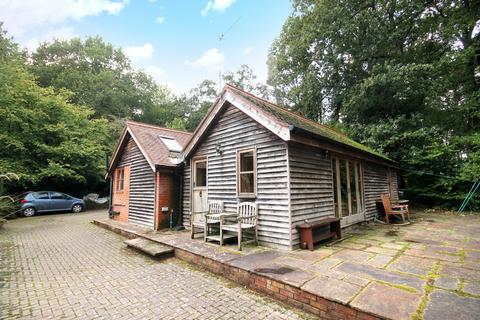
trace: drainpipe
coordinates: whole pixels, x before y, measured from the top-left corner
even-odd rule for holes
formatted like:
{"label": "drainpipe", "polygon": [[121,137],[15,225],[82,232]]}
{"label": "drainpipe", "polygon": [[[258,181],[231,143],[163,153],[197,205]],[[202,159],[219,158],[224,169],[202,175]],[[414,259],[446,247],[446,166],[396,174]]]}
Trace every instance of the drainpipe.
{"label": "drainpipe", "polygon": [[109,182],[109,202],[108,206],[109,218],[112,218],[113,214],[112,207],[112,188],[113,180],[110,175],[108,176]]}
{"label": "drainpipe", "polygon": [[178,219],[177,224],[178,226],[182,225],[183,206],[183,182],[184,178],[182,174],[179,174],[179,180],[180,184],[179,189],[179,202]]}

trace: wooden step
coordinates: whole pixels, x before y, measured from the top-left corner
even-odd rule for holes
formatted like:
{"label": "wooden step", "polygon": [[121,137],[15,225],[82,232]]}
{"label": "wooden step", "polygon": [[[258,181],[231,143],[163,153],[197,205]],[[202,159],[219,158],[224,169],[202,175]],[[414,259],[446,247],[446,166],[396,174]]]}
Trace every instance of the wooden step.
{"label": "wooden step", "polygon": [[169,256],[169,255],[173,254],[174,250],[173,248],[144,238],[136,238],[123,241],[127,246],[133,248],[146,254],[152,257],[156,258]]}

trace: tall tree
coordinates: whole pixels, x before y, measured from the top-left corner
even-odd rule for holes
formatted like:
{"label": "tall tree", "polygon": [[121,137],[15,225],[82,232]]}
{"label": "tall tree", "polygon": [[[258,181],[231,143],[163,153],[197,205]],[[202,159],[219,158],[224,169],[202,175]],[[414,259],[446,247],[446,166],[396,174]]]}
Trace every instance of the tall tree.
{"label": "tall tree", "polygon": [[70,103],[71,93],[64,90],[56,92],[51,88],[38,87],[34,77],[29,73],[23,54],[0,27],[0,128],[0,173],[12,172],[18,174],[19,180],[12,180],[9,185],[10,189],[45,188],[59,189],[79,195],[88,190],[98,190],[104,183],[104,156],[107,132],[106,121],[101,119],[91,119],[94,113],[92,109]]}
{"label": "tall tree", "polygon": [[115,116],[119,118],[130,117],[140,114],[154,105],[158,94],[158,87],[151,77],[140,71],[133,69],[130,62],[120,49],[106,43],[99,37],[91,37],[83,40],[76,38],[67,41],[55,40],[50,43],[42,43],[31,56],[32,61],[31,69],[41,87],[52,87],[58,90],[67,89],[74,93],[70,98],[73,103],[87,105],[93,108],[97,116]]}
{"label": "tall tree", "polygon": [[273,85],[276,98],[309,117],[321,121],[339,122],[356,138],[388,154],[406,168],[437,173],[456,178],[450,179],[409,173],[405,174],[413,195],[436,204],[456,205],[466,192],[465,180],[477,180],[480,165],[478,135],[480,131],[480,71],[478,67],[480,50],[480,4],[476,1],[419,1],[394,0],[368,1],[296,0],[292,3],[294,9],[284,26],[282,33],[272,46],[269,61],[269,83]]}

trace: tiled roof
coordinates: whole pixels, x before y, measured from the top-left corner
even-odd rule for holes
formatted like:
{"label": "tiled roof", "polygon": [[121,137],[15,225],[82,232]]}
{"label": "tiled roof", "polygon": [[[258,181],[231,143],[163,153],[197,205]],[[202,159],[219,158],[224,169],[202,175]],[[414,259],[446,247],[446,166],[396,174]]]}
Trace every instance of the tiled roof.
{"label": "tiled roof", "polygon": [[170,152],[165,145],[160,139],[161,136],[174,138],[183,148],[186,146],[192,135],[192,133],[150,125],[142,123],[130,121],[127,121],[126,126],[133,134],[137,143],[139,144],[139,148],[144,152],[146,157],[150,160],[152,165],[171,166],[176,166],[176,162],[172,162],[172,158],[170,156]]}
{"label": "tiled roof", "polygon": [[340,131],[306,118],[294,112],[281,107],[228,84],[226,86],[235,93],[246,99],[253,104],[272,115],[279,120],[292,126],[340,144],[348,146],[390,161],[392,160],[380,153],[373,150],[368,147],[353,140]]}

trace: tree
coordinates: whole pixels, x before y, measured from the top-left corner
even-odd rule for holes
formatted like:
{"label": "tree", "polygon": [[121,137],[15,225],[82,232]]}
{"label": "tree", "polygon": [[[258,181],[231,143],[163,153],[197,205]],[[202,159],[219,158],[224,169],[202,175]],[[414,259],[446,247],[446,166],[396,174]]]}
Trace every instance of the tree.
{"label": "tree", "polygon": [[39,87],[29,72],[21,53],[11,39],[7,37],[5,32],[0,27],[0,128],[0,172],[12,172],[18,174],[19,180],[9,182],[8,187],[12,190],[23,190],[33,188],[48,188],[64,190],[79,195],[88,189],[95,190],[104,184],[103,174],[105,167],[104,158],[107,133],[106,121],[101,119],[91,119],[95,112],[89,108],[70,103],[72,94],[67,91]]}
{"label": "tree", "polygon": [[480,43],[479,26],[480,4],[472,1],[410,1],[396,0],[363,2],[320,0],[296,0],[293,4],[294,10],[284,25],[282,33],[272,46],[269,61],[269,82],[274,88],[275,97],[306,116],[319,121],[330,121],[343,127],[355,138],[389,155],[404,168],[455,177],[451,179],[416,174],[409,171],[404,173],[411,195],[434,204],[455,205],[466,193],[466,180],[477,180],[480,165],[478,135],[480,128],[480,71],[479,67]]}
{"label": "tree", "polygon": [[128,117],[133,117],[155,106],[155,100],[158,94],[158,87],[151,77],[140,71],[134,70],[129,60],[119,48],[115,48],[110,44],[105,42],[99,37],[91,37],[82,41],[78,37],[67,41],[55,40],[50,43],[43,43],[31,56],[32,62],[30,70],[37,78],[38,84],[43,87],[53,87],[57,91],[67,89],[73,93],[69,100],[77,104],[90,106],[94,110],[97,117],[104,116],[121,118]]}

